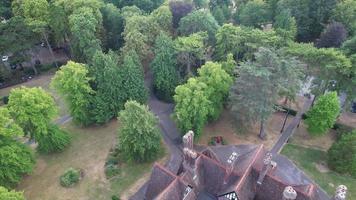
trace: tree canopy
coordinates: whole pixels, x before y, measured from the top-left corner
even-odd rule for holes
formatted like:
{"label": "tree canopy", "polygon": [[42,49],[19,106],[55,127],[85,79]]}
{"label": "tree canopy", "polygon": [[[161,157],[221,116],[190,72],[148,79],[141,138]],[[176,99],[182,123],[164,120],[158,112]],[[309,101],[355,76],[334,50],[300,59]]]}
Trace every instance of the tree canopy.
{"label": "tree canopy", "polygon": [[0,199],[13,200],[25,200],[24,196],[22,192],[18,192],[11,190],[9,190],[5,188],[0,186]]}
{"label": "tree canopy", "polygon": [[148,110],[148,107],[140,104],[135,101],[129,101],[125,103],[125,109],[119,112],[119,119],[121,123],[119,130],[118,129],[119,135],[119,148],[122,153],[130,159],[141,162],[148,161],[156,157],[160,150],[161,142],[161,137],[160,132],[158,128],[158,121],[156,117]]}
{"label": "tree canopy", "polygon": [[69,110],[75,122],[86,125],[90,124],[92,121],[90,114],[90,96],[95,93],[90,86],[88,82],[92,79],[87,76],[89,72],[86,65],[70,61],[57,72],[52,80],[51,85],[59,94],[63,96],[69,108]]}
{"label": "tree canopy", "polygon": [[316,136],[324,134],[331,128],[332,128],[340,112],[340,104],[339,99],[336,92],[329,92],[324,95],[319,97],[316,101],[315,105],[308,111],[307,115],[308,117],[305,122],[308,126],[308,130],[310,134]]}

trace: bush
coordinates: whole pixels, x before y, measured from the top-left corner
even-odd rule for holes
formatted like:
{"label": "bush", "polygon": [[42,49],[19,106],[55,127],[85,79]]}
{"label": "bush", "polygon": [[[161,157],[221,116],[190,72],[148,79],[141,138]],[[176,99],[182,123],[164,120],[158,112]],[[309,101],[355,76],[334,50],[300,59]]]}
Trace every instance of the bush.
{"label": "bush", "polygon": [[345,134],[342,135],[340,139],[332,145],[328,152],[328,161],[329,167],[337,172],[345,174],[349,174],[354,177],[356,178],[356,130],[353,131],[353,132]]}
{"label": "bush", "polygon": [[115,164],[107,164],[105,167],[105,174],[108,179],[115,176],[119,174],[120,172],[119,166]]}
{"label": "bush", "polygon": [[114,195],[110,198],[113,200],[120,200],[120,198],[116,195]]}
{"label": "bush", "polygon": [[81,171],[76,169],[70,168],[60,177],[60,182],[61,186],[66,187],[70,187],[74,185],[80,181],[81,177]]}
{"label": "bush", "polygon": [[42,153],[51,153],[60,152],[62,151],[70,144],[71,138],[68,134],[55,125],[49,125],[48,129],[48,133],[40,137],[38,137],[38,145],[37,150]]}
{"label": "bush", "polygon": [[9,96],[4,96],[3,95],[2,100],[5,105],[8,104],[9,98]]}

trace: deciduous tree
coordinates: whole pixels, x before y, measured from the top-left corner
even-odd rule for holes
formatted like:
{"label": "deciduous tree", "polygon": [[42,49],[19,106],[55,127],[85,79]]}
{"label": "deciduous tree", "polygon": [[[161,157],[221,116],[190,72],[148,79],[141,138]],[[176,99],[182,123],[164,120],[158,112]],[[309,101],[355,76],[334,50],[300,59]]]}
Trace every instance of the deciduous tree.
{"label": "deciduous tree", "polygon": [[270,21],[271,21],[271,15],[269,12],[268,6],[264,1],[258,0],[252,0],[254,1],[249,1],[245,4],[241,6],[238,12],[238,18],[237,22],[242,25],[247,26],[256,27],[254,28],[259,28],[264,24]]}
{"label": "deciduous tree", "polygon": [[0,186],[0,199],[9,200],[25,200],[24,196],[22,192],[17,192],[13,190],[9,190],[5,188]]}
{"label": "deciduous tree", "polygon": [[179,23],[179,27],[178,31],[183,35],[188,36],[194,33],[201,32],[207,32],[209,37],[209,40],[211,44],[215,41],[215,36],[216,32],[219,27],[218,23],[209,11],[203,10],[196,10],[181,19]]}
{"label": "deciduous tree", "polygon": [[210,111],[211,107],[211,103],[208,98],[209,98],[206,92],[208,86],[204,83],[195,78],[190,78],[187,83],[179,86],[175,89],[175,93],[174,97],[175,105],[174,114],[178,127],[182,133],[186,133],[187,131],[192,130],[198,135],[200,135],[204,126],[208,119],[208,115]]}
{"label": "deciduous tree", "polygon": [[172,13],[173,19],[173,28],[177,28],[179,27],[179,23],[182,17],[186,16],[188,14],[193,11],[193,7],[192,3],[179,0],[177,1],[170,1],[169,4],[170,9]]}
{"label": "deciduous tree", "polygon": [[69,108],[69,110],[75,122],[85,125],[91,124],[92,120],[90,114],[90,100],[94,92],[90,86],[88,82],[92,79],[88,77],[88,70],[86,65],[70,61],[58,71],[52,80],[51,85],[59,94],[63,96]]}
{"label": "deciduous tree", "polygon": [[90,62],[92,58],[96,51],[101,51],[100,41],[95,35],[97,28],[101,22],[97,20],[94,13],[92,9],[87,7],[84,7],[77,10],[71,15],[69,17],[69,24],[70,30],[72,34],[72,47],[74,56],[77,61],[82,62]]}
{"label": "deciduous tree", "polygon": [[320,48],[331,48],[329,47],[339,48],[346,39],[347,37],[347,32],[343,24],[342,24],[338,22],[333,22],[327,26],[325,30],[321,35],[319,40],[317,41],[316,46]]}
{"label": "deciduous tree", "polygon": [[354,177],[356,177],[356,157],[354,156],[356,153],[356,131],[354,131],[350,133],[343,133],[340,139],[334,143],[333,143],[332,147],[328,150],[328,166],[337,172],[345,174],[348,174]]}
{"label": "deciduous tree", "polygon": [[178,53],[178,57],[179,61],[185,65],[186,67],[185,73],[189,76],[193,74],[192,67],[195,61],[204,59],[205,50],[205,46],[204,42],[208,36],[206,32],[199,32],[186,37],[178,37],[175,41],[175,47]]}
{"label": "deciduous tree", "polygon": [[324,95],[319,97],[316,101],[315,105],[313,106],[311,110],[309,110],[307,114],[308,118],[305,121],[308,126],[308,130],[310,134],[316,136],[324,134],[331,128],[332,128],[340,112],[340,103],[336,92],[329,92]]}
{"label": "deciduous tree", "polygon": [[103,26],[105,30],[105,40],[103,43],[106,50],[110,49],[115,50],[119,50],[123,45],[124,41],[122,35],[123,30],[124,32],[124,20],[118,8],[112,4],[106,4],[101,10],[101,12],[103,16]]}
{"label": "deciduous tree", "polygon": [[119,112],[119,119],[121,123],[119,130],[119,148],[125,156],[133,160],[142,162],[150,160],[155,157],[156,157],[160,150],[161,143],[161,139],[160,132],[158,128],[158,121],[156,117],[149,111],[148,107],[140,104],[135,101],[129,101],[125,103],[125,109]]}
{"label": "deciduous tree", "polygon": [[333,11],[333,16],[332,18],[336,21],[340,22],[345,25],[350,35],[355,35],[356,31],[356,1],[352,0],[343,0],[345,1],[340,1],[336,6],[336,7]]}

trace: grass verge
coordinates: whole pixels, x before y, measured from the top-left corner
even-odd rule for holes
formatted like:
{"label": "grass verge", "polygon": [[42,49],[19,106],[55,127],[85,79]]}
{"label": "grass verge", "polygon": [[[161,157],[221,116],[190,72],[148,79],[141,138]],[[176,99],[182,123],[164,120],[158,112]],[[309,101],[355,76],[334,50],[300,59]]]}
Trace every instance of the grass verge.
{"label": "grass verge", "polygon": [[325,164],[327,161],[327,153],[324,151],[303,147],[297,145],[291,144],[287,144],[284,148],[281,153],[287,157],[295,162],[297,166],[303,170],[310,177],[322,188],[330,195],[334,195],[335,189],[338,185],[342,184],[347,186],[349,191],[348,192],[348,199],[356,199],[356,179],[349,176],[339,174],[335,172],[331,171],[323,173],[317,169],[316,164]]}

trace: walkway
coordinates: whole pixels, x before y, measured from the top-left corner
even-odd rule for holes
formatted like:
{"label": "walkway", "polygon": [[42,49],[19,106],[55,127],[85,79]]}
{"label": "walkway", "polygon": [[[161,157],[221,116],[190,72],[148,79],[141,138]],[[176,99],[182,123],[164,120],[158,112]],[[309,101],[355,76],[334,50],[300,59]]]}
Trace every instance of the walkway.
{"label": "walkway", "polygon": [[276,143],[275,143],[270,152],[274,154],[278,154],[282,150],[284,146],[288,141],[291,136],[292,136],[296,129],[299,125],[302,119],[303,114],[307,112],[311,106],[313,101],[313,97],[314,99],[313,95],[311,98],[306,98],[306,100],[301,111],[299,111],[292,121],[291,121],[287,127],[282,133],[280,137]]}

